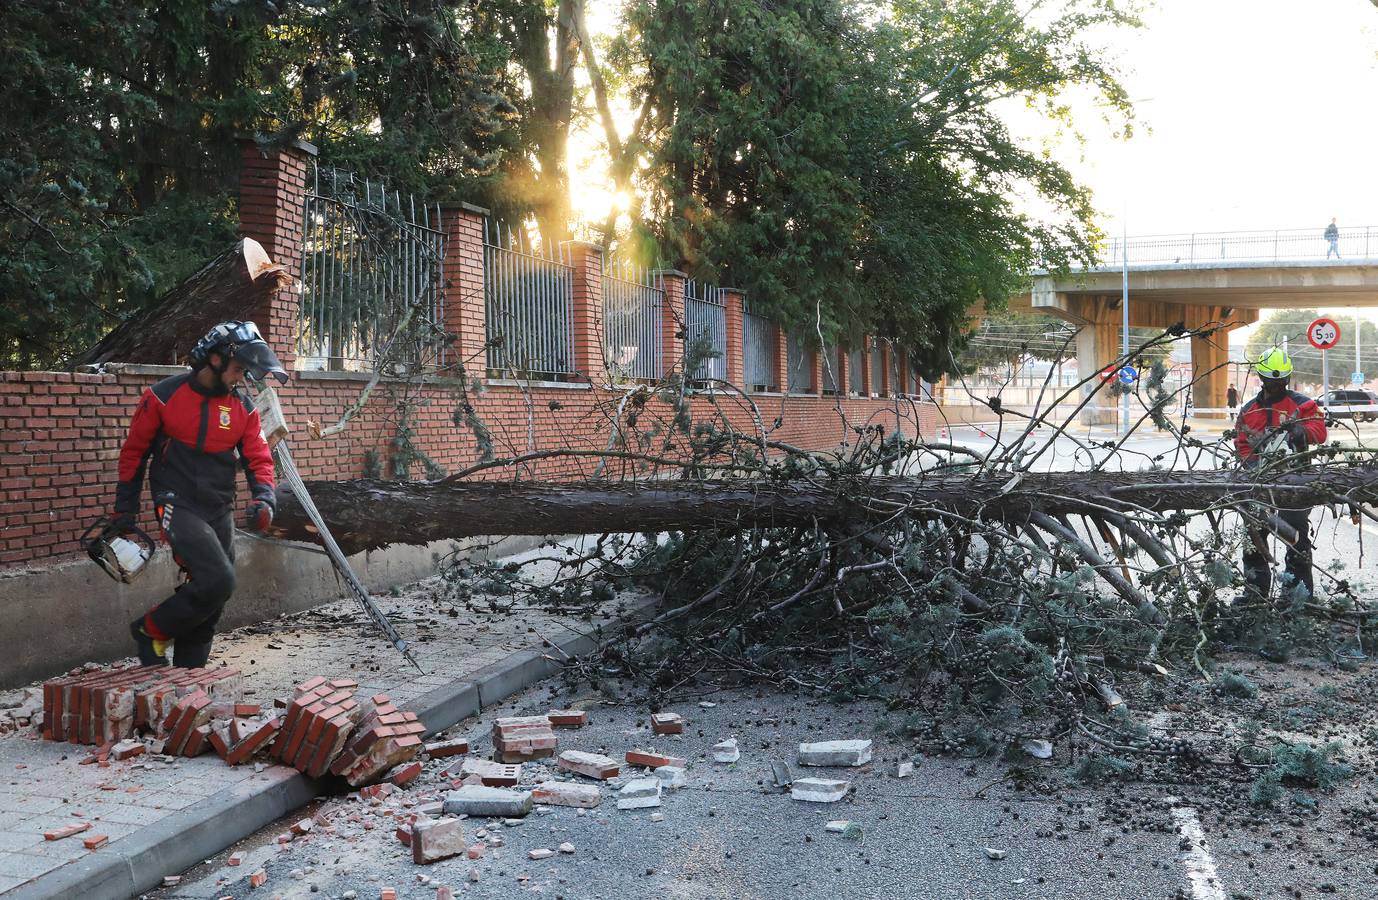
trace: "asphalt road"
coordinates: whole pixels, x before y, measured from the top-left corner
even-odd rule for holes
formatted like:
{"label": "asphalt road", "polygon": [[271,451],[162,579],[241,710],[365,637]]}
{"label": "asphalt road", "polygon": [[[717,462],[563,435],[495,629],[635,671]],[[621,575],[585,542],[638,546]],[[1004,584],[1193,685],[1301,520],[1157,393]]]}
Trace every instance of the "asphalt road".
{"label": "asphalt road", "polygon": [[[777,690],[715,692],[705,709],[692,696],[670,706],[691,722],[681,737],[652,737],[645,709],[557,691],[558,682],[551,682],[449,732],[469,738],[478,756],[491,750],[487,732],[496,715],[540,713],[557,706],[589,708],[591,725],[559,732],[562,746],[620,757],[628,748],[649,748],[690,759],[688,787],[666,794],[659,810],[617,811],[611,787],[594,811],[552,807],[511,825],[485,819],[466,823],[469,840],[481,827],[506,842],[475,861],[460,858],[418,867],[394,835],[390,814],[443,795],[442,760],[430,763],[420,783],[378,804],[342,796],[317,806],[336,833],[321,826],[283,846],[274,842],[291,821],[277,823],[184,876],[182,884],[150,895],[159,898],[247,897],[249,872],[262,865],[269,877],[263,896],[373,899],[392,886],[400,898],[434,898],[441,883],[468,897],[661,898],[1058,898],[1062,900],[1143,900],[1153,898],[1373,897],[1378,847],[1357,835],[1378,808],[1371,772],[1302,813],[1290,805],[1272,813],[1247,806],[1247,785],[1222,769],[1162,779],[1147,771],[1142,780],[1099,789],[1073,786],[1067,778],[1067,746],[1046,762],[1020,757],[1018,778],[1009,761],[915,757],[913,744],[892,734],[900,716],[864,702],[839,706]],[[1167,733],[1227,734],[1243,720],[1317,701],[1316,686],[1341,684],[1338,700],[1353,699],[1355,716],[1336,716],[1325,728],[1363,731],[1376,722],[1364,709],[1374,687],[1373,674],[1338,675],[1314,664],[1283,666],[1242,663],[1264,689],[1262,701],[1226,701],[1201,695],[1200,686],[1178,681],[1185,712],[1159,721]],[[873,738],[874,762],[859,769],[806,769],[795,764],[800,740]],[[770,761],[786,762],[795,777],[847,778],[853,793],[835,805],[798,802],[772,788]],[[712,762],[710,747],[726,736],[739,739],[742,757],[730,766]],[[527,851],[572,842],[575,853],[530,861]],[[861,826],[858,838],[824,830],[829,820],[848,820]],[[553,774],[553,768],[527,763],[523,783],[533,783]],[[225,856],[238,849],[250,856],[238,869],[224,866]],[[895,776],[899,759],[917,761],[912,777]],[[985,848],[1006,851],[1003,859],[989,859]],[[1230,758],[1224,743],[1212,755]]]}

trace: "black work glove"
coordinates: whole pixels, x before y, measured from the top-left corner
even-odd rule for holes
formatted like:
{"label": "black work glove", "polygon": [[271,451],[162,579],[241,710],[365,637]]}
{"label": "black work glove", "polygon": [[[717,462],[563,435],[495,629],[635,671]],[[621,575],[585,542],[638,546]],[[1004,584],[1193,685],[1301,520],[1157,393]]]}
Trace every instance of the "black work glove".
{"label": "black work glove", "polygon": [[262,499],[256,499],[249,503],[246,513],[246,526],[251,530],[262,533],[268,529],[272,522],[274,512],[272,504]]}
{"label": "black work glove", "polygon": [[1303,452],[1308,448],[1309,440],[1305,427],[1300,422],[1295,422],[1288,425],[1288,444],[1295,452]]}

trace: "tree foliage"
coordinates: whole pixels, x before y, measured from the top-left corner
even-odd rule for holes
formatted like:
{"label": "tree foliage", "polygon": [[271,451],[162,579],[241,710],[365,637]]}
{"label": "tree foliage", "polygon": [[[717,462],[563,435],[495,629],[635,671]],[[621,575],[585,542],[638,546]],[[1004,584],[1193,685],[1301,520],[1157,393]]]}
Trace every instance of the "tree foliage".
{"label": "tree foliage", "polygon": [[360,168],[430,196],[480,192],[501,148],[509,102],[495,91],[490,69],[503,63],[471,52],[452,4],[437,0],[376,4],[362,0],[327,0],[311,4],[265,0],[168,0],[153,4],[106,0],[81,3],[24,0],[6,5],[6,26],[0,34],[0,76],[8,84],[0,124],[0,242],[0,367],[54,366],[201,264],[235,235],[236,135],[255,134],[270,145],[303,136],[319,144],[331,164]]}
{"label": "tree foliage", "polygon": [[[645,134],[648,224],[664,251],[693,273],[710,274],[748,290],[755,304],[793,322],[821,319],[824,334],[856,337],[869,330],[899,338],[910,346],[928,378],[954,368],[950,350],[960,349],[968,308],[1002,302],[1037,262],[1057,266],[1088,255],[1095,233],[1089,196],[1062,166],[1016,142],[996,110],[1009,97],[1063,116],[1058,98],[1071,87],[1090,88],[1113,107],[1128,111],[1116,74],[1085,42],[1097,27],[1135,24],[1132,7],[1108,2],[1073,0],[1037,23],[1013,2],[854,2],[811,0],[765,5],[743,0],[639,0],[631,5],[620,57],[635,58],[642,71],[634,92],[651,103]],[[1035,199],[1053,212],[1044,220],[1025,213],[1018,198]]]}
{"label": "tree foliage", "polygon": [[[1323,365],[1321,352],[1312,347],[1306,337],[1307,326],[1323,314],[1315,309],[1276,310],[1261,320],[1247,341],[1245,353],[1248,360],[1257,360],[1270,348],[1283,346],[1285,340],[1294,365],[1293,384],[1321,384]],[[1329,353],[1330,383],[1333,388],[1347,385],[1355,363],[1355,330],[1353,318],[1333,315],[1340,327],[1340,341]],[[1371,378],[1378,372],[1378,326],[1364,317],[1360,322],[1360,370]]]}

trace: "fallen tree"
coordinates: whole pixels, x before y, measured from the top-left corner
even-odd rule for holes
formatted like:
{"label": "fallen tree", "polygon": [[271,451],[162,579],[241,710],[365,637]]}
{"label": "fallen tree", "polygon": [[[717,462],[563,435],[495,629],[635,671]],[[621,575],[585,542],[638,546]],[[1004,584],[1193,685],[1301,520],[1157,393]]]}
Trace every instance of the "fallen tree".
{"label": "fallen tree", "polygon": [[[1104,520],[1118,527],[1127,518],[1179,511],[1202,511],[1263,505],[1295,508],[1342,503],[1348,507],[1378,502],[1378,465],[1370,463],[1312,470],[1275,472],[1262,479],[1242,470],[1113,472],[995,473],[818,478],[784,481],[761,479],[539,482],[456,481],[398,482],[365,479],[341,482],[307,482],[308,490],[346,554],[397,544],[418,544],[483,535],[549,535],[686,530],[717,527],[807,527],[819,523],[877,522],[899,517],[930,521],[950,517],[1016,524],[1028,523],[1040,515],[1056,517],[1075,515]],[[296,497],[280,489],[273,535],[286,539],[318,541]]]}
{"label": "fallen tree", "polygon": [[247,318],[274,292],[290,281],[290,275],[282,265],[274,264],[257,240],[243,238],[166,292],[148,308],[117,326],[88,350],[71,360],[69,368],[110,362],[163,364],[175,364],[197,340],[219,322]]}

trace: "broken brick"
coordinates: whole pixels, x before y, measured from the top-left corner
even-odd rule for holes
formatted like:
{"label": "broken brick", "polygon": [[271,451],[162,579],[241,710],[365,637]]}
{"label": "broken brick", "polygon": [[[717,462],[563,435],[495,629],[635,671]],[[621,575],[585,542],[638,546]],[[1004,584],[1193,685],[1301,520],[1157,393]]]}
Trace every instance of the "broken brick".
{"label": "broken brick", "polygon": [[414,862],[418,864],[429,864],[464,853],[467,849],[464,839],[462,824],[458,818],[427,819],[413,825],[411,846]]}
{"label": "broken brick", "polygon": [[557,761],[558,768],[599,780],[605,780],[616,777],[620,770],[619,764],[613,759],[603,755],[574,750],[568,750],[561,753]]}
{"label": "broken brick", "polygon": [[70,837],[88,830],[93,826],[88,822],[83,822],[73,824],[50,830],[44,832],[44,838],[48,841],[52,841],[61,840]]}
{"label": "broken brick", "polygon": [[259,869],[252,873],[249,879],[250,887],[255,889],[264,885],[267,880],[267,875],[265,869]]}
{"label": "broken brick", "polygon": [[436,759],[469,753],[469,744],[467,740],[461,739],[434,743],[424,745],[424,751],[429,758]]}
{"label": "broken brick", "polygon": [[416,779],[422,773],[422,766],[420,762],[412,762],[395,768],[387,775],[385,780],[399,787],[404,787]]}
{"label": "broken brick", "polygon": [[635,765],[650,768],[658,768],[666,765],[686,768],[688,764],[687,759],[660,754],[650,751],[635,749],[625,752],[625,761],[630,765]]}
{"label": "broken brick", "polygon": [[584,710],[552,710],[546,715],[553,727],[578,728],[588,724],[589,719],[588,712]]}
{"label": "broken brick", "polygon": [[226,861],[226,864],[230,866],[237,866],[241,865],[245,858],[245,853],[241,851],[237,851],[229,856]]}
{"label": "broken brick", "polygon": [[95,834],[83,839],[83,844],[87,850],[95,850],[107,843],[109,839],[108,835]]}
{"label": "broken brick", "polygon": [[683,732],[683,719],[679,714],[671,712],[652,713],[651,722],[653,732],[657,734],[678,734]]}

